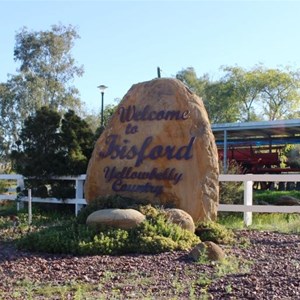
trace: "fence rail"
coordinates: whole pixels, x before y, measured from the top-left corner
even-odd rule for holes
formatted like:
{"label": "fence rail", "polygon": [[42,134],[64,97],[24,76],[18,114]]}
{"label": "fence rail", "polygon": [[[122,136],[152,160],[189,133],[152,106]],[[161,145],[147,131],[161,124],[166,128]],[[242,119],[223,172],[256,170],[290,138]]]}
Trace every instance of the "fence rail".
{"label": "fence rail", "polygon": [[300,174],[239,174],[219,174],[219,182],[243,182],[244,188],[244,205],[240,205],[220,204],[218,211],[239,212],[244,212],[244,222],[246,226],[250,226],[252,223],[252,212],[267,213],[279,212],[280,213],[300,213],[300,206],[285,206],[263,205],[253,205],[253,182],[300,182]]}
{"label": "fence rail", "polygon": [[17,190],[18,186],[22,191],[25,187],[24,182],[24,178],[22,175],[16,174],[0,174],[0,180],[12,180],[16,182],[16,184],[15,188],[10,189],[5,192],[4,194],[0,194],[0,201],[3,200],[15,200],[17,195]]}
{"label": "fence rail", "polygon": [[[34,197],[31,198],[31,202],[41,203],[64,204],[75,204],[75,213],[76,217],[82,207],[87,204],[84,198],[84,191],[83,187],[86,176],[85,174],[75,176],[54,176],[50,179],[57,180],[68,180],[75,181],[75,198],[69,199],[48,198]],[[17,184],[15,189],[0,195],[0,200],[14,200],[18,201],[18,210],[23,203],[29,201],[29,196],[22,196],[22,195],[18,197],[17,190],[18,186],[22,190],[24,190],[25,185],[24,181],[27,179],[23,176],[18,174],[0,174],[0,180],[15,180]]]}
{"label": "fence rail", "polygon": [[[253,182],[300,182],[300,174],[246,174],[242,175],[230,174],[219,174],[219,182],[243,182],[244,188],[244,205],[220,204],[218,209],[219,211],[236,212],[244,212],[244,222],[246,226],[252,225],[252,212],[263,213],[272,213],[276,212],[281,213],[300,213],[300,206],[285,206],[263,205],[253,205]],[[75,215],[77,215],[80,209],[86,204],[86,200],[84,198],[84,192],[83,185],[87,175],[83,174],[78,176],[70,176],[52,177],[52,179],[59,180],[71,180],[75,181],[75,185],[76,191],[75,198],[71,199],[44,198],[34,197],[30,198],[32,202],[37,202],[63,204],[62,203],[75,205]],[[22,191],[24,188],[24,182],[25,178],[21,175],[17,174],[0,174],[0,180],[16,180],[16,188],[19,187]],[[0,200],[16,200],[17,196],[16,190],[9,193],[0,194]],[[22,202],[27,202],[29,198],[25,196],[18,198]]]}

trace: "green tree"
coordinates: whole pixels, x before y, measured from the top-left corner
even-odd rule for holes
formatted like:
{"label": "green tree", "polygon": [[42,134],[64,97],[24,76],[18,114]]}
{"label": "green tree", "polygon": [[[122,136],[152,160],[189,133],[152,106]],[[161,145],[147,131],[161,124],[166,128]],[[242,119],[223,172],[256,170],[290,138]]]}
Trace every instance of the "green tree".
{"label": "green tree", "polygon": [[86,172],[87,165],[91,154],[94,142],[94,135],[85,121],[81,119],[71,110],[65,113],[63,119],[57,111],[52,110],[48,107],[43,107],[33,116],[29,116],[26,120],[20,134],[20,139],[17,143],[18,148],[13,151],[11,156],[14,162],[14,169],[19,173],[29,177],[37,177],[42,179],[46,179],[55,175],[78,175]]}
{"label": "green tree", "polygon": [[80,38],[75,29],[70,24],[68,27],[60,25],[53,25],[50,31],[31,32],[24,28],[16,35],[16,44],[14,50],[14,60],[20,62],[20,66],[19,70],[26,87],[32,88],[35,92],[34,98],[30,101],[35,103],[35,107],[39,108],[47,105],[52,109],[60,110],[75,109],[80,106],[80,102],[78,98],[78,90],[73,86],[69,84],[75,77],[83,75],[83,68],[75,66],[75,61],[71,54],[71,50],[74,44],[74,40]]}
{"label": "green tree", "polygon": [[[91,112],[93,113],[85,114],[84,119],[95,134],[95,138],[98,138],[100,134],[101,130],[101,113]],[[104,109],[104,128],[106,127],[112,115],[113,115],[117,108],[117,106],[112,104],[108,104]]]}
{"label": "green tree", "polygon": [[234,96],[234,86],[229,82],[223,81],[221,80],[216,82],[208,83],[205,88],[204,104],[208,113],[211,123],[220,123],[235,122],[239,120],[240,116],[240,104],[238,100]]}
{"label": "green tree", "polygon": [[287,67],[283,69],[269,69],[259,65],[248,70],[237,66],[233,67],[222,67],[221,70],[225,73],[218,81],[211,81],[207,75],[198,78],[193,68],[188,68],[179,72],[176,77],[182,81],[193,91],[199,96],[202,97],[210,119],[212,123],[218,123],[244,121],[271,120],[281,119],[298,118],[300,115],[300,96],[299,92],[300,82],[300,71],[294,71]]}
{"label": "green tree", "polygon": [[99,124],[95,132],[95,139],[97,140],[98,138],[102,133],[105,129],[109,122],[113,114],[116,112],[117,106],[113,105],[114,104],[110,104],[106,106],[103,112],[103,114],[104,124],[102,128],[100,120],[101,120],[101,113],[100,113],[98,118],[99,120],[98,124]]}
{"label": "green tree", "polygon": [[262,111],[268,120],[273,120],[284,119],[299,115],[300,95],[299,91],[300,85],[300,71],[293,71],[288,68],[282,69],[270,69],[260,68],[260,80],[263,85],[261,96],[262,106]]}
{"label": "green tree", "polygon": [[239,104],[240,109],[240,113],[239,120],[248,122],[250,121],[254,121],[258,119],[257,113],[255,110],[255,105],[259,104],[260,96],[263,88],[263,84],[260,78],[260,72],[256,69],[248,71],[242,68],[238,67],[223,67],[222,70],[226,73],[224,77],[225,81],[232,86],[232,96],[234,102]]}
{"label": "green tree", "polygon": [[0,160],[6,160],[8,156],[9,151],[14,141],[16,141],[18,137],[17,134],[17,116],[18,114],[14,106],[11,105],[14,96],[9,87],[7,83],[0,83]]}
{"label": "green tree", "polygon": [[196,94],[200,97],[203,97],[205,93],[205,88],[208,82],[209,82],[209,78],[207,74],[204,74],[202,77],[198,78],[194,68],[190,67],[187,68],[182,70],[176,74],[176,78],[181,81],[187,86]]}
{"label": "green tree", "polygon": [[94,143],[94,135],[92,131],[86,122],[76,115],[74,111],[70,110],[65,113],[62,121],[61,134],[62,140],[64,145],[66,162],[65,171],[72,175],[83,174],[86,172],[87,165],[93,149]]}
{"label": "green tree", "polygon": [[7,143],[2,143],[1,147],[7,150],[18,139],[18,135],[23,125],[26,118],[34,113],[43,106],[47,106],[62,113],[71,108],[78,113],[81,109],[81,104],[78,91],[72,84],[74,78],[83,74],[83,68],[76,66],[71,54],[71,50],[74,45],[74,41],[80,37],[72,26],[53,25],[49,31],[42,31],[34,32],[24,28],[16,34],[16,43],[14,51],[14,57],[15,61],[20,63],[17,75],[10,75],[6,83],[1,84],[0,91],[0,108],[2,120],[1,122],[4,139]]}
{"label": "green tree", "polygon": [[233,85],[233,97],[235,102],[240,102],[240,121],[271,120],[292,118],[299,116],[299,112],[300,96],[299,92],[300,82],[300,71],[293,71],[289,68],[279,69],[269,69],[261,65],[260,65],[248,70],[246,70],[239,67],[223,67],[222,71],[226,72],[222,80]]}
{"label": "green tree", "polygon": [[239,116],[239,108],[238,104],[236,100],[233,96],[234,91],[232,83],[229,83],[224,80],[215,81],[215,82],[210,81],[208,75],[206,74],[198,78],[194,69],[192,68],[188,68],[179,72],[175,77],[180,80],[185,84],[195,93],[202,98],[209,117],[211,122],[215,123],[234,122],[238,120]]}
{"label": "green tree", "polygon": [[61,117],[59,113],[46,107],[42,107],[34,116],[29,116],[25,121],[20,134],[20,139],[17,143],[18,148],[12,152],[12,158],[14,162],[14,168],[16,172],[28,177],[33,176],[41,178],[46,178],[55,175],[62,175],[61,173],[65,166],[65,160],[62,145],[61,135],[60,135],[59,130]]}

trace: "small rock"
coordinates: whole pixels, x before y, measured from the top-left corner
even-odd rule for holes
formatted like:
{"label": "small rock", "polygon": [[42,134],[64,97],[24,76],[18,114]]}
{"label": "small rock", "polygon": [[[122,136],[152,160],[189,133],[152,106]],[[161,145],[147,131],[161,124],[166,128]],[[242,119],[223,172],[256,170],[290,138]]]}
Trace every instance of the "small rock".
{"label": "small rock", "polygon": [[202,255],[203,256],[205,254],[208,260],[216,261],[220,261],[224,259],[225,258],[225,254],[221,247],[214,243],[210,241],[206,241],[197,245],[193,248],[189,254],[189,255],[194,261],[198,261]]}
{"label": "small rock", "polygon": [[165,210],[165,212],[170,221],[178,225],[184,229],[188,230],[194,233],[195,231],[195,225],[193,219],[188,213],[183,210],[174,208],[175,209],[169,209]]}
{"label": "small rock", "polygon": [[87,225],[92,226],[106,225],[122,229],[128,229],[133,228],[137,226],[144,221],[146,217],[138,211],[133,209],[103,209],[94,212],[88,216],[86,223]]}

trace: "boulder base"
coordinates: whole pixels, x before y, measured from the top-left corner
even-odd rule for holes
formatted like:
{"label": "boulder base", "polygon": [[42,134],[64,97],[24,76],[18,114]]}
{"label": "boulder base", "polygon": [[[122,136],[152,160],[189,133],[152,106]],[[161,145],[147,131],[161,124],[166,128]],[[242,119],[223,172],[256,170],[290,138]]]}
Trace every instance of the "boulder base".
{"label": "boulder base", "polygon": [[96,227],[100,225],[104,225],[122,229],[128,229],[133,228],[137,226],[145,220],[145,216],[137,210],[131,209],[103,209],[94,212],[88,216],[87,221],[86,220],[87,225]]}

